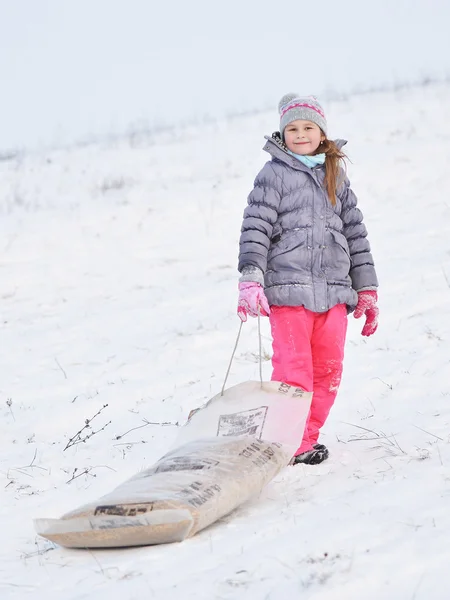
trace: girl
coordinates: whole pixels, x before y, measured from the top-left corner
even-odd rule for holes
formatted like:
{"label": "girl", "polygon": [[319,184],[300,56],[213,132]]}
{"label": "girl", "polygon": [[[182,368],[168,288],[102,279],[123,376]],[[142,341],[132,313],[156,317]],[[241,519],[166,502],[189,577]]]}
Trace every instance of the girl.
{"label": "girl", "polygon": [[377,295],[378,283],[362,214],[341,164],[345,156],[341,149],[346,142],[342,140],[331,141],[327,137],[327,124],[323,109],[315,97],[301,97],[296,94],[286,94],[279,103],[280,131],[267,138],[264,149],[272,156],[257,176],[245,210],[241,232],[238,270],[241,274],[239,285],[238,315],[243,322],[249,316],[269,315],[273,339],[272,380],[284,382],[314,392],[309,416],[302,441],[293,459],[293,463],[317,464],[328,458],[328,448],[318,443],[318,435],[334,402],[341,379],[348,313],[353,311],[356,318],[366,315],[362,335],[369,336],[375,332],[378,318]]}

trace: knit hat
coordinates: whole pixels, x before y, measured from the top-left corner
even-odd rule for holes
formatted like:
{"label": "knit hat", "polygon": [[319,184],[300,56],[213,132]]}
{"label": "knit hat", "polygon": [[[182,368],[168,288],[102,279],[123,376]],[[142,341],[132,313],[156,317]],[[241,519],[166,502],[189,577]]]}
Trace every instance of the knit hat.
{"label": "knit hat", "polygon": [[319,126],[326,135],[327,131],[327,124],[323,108],[318,101],[316,97],[312,96],[302,97],[295,93],[290,93],[283,96],[280,101],[278,106],[280,117],[280,131],[282,139],[284,140],[284,130],[288,124],[298,119],[311,121]]}

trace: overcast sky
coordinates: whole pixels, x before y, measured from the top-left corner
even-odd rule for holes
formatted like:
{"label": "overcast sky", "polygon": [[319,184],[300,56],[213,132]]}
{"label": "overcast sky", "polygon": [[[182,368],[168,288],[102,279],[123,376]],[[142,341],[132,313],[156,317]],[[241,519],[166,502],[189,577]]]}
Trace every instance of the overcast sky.
{"label": "overcast sky", "polygon": [[319,2],[296,0],[229,0],[219,3],[209,0],[40,0],[0,0],[0,149],[72,143],[90,136],[119,132],[139,123],[150,125],[175,123],[206,115],[219,117],[229,112],[276,106],[280,97],[288,91],[320,95],[327,91],[344,92],[395,81],[410,81],[426,75],[441,77],[450,73],[450,0],[323,0]]}

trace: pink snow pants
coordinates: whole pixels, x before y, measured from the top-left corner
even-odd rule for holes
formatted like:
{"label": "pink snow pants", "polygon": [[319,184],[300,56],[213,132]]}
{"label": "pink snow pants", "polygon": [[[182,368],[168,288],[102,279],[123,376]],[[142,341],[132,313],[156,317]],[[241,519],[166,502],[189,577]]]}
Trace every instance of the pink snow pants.
{"label": "pink snow pants", "polygon": [[271,306],[270,320],[273,339],[272,380],[284,382],[313,392],[312,403],[302,442],[295,455],[310,450],[317,442],[320,429],[326,420],[336,397],[342,375],[345,339],[347,328],[347,309],[343,303],[335,306],[325,313],[314,313],[302,307],[278,306]]}

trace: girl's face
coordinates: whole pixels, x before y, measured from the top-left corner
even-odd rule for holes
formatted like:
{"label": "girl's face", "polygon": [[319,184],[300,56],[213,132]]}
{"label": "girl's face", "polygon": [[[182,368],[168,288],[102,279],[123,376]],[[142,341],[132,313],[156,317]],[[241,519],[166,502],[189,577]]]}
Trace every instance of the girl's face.
{"label": "girl's face", "polygon": [[288,149],[293,152],[300,155],[310,155],[314,153],[319,146],[321,141],[325,140],[325,137],[318,125],[312,122],[305,120],[295,120],[287,125],[284,131],[284,140]]}

